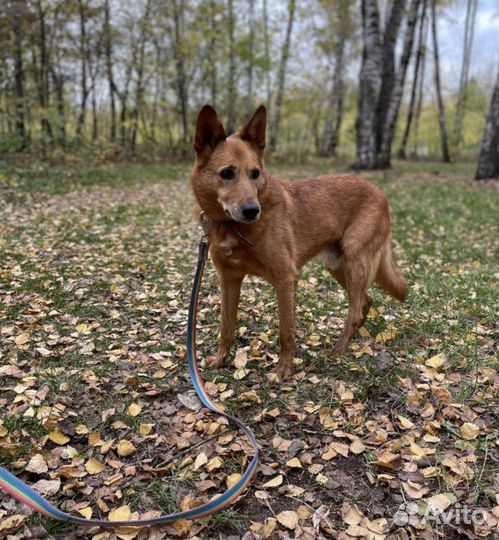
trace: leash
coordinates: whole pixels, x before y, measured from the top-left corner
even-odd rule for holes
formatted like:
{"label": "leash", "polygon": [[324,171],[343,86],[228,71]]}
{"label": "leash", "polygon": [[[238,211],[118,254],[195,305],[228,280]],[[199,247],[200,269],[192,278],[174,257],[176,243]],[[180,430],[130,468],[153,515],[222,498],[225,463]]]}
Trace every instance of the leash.
{"label": "leash", "polygon": [[259,447],[255,436],[251,429],[242,421],[227,413],[211,400],[204,387],[197,362],[195,346],[196,340],[196,326],[198,299],[209,248],[209,233],[210,223],[202,211],[200,219],[204,232],[199,245],[199,252],[196,272],[192,289],[189,307],[187,338],[187,355],[188,367],[192,383],[197,395],[204,406],[217,414],[225,417],[243,431],[247,436],[255,452],[254,456],[241,477],[235,484],[221,495],[202,505],[189,510],[145,520],[123,521],[113,521],[94,519],[87,519],[64,512],[55,507],[25,483],[4,468],[0,466],[0,487],[9,494],[20,502],[29,506],[37,512],[53,519],[83,526],[102,526],[108,528],[156,525],[170,523],[183,519],[190,520],[207,516],[219,511],[237,499],[250,483],[257,469],[259,461]]}

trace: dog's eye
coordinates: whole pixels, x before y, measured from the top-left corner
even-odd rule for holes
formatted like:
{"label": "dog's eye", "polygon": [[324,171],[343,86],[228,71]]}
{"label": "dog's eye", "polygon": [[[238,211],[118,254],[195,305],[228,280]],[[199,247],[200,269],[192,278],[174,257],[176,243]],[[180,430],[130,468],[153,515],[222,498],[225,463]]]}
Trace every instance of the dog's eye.
{"label": "dog's eye", "polygon": [[255,168],[250,171],[250,178],[253,180],[255,180],[259,178],[260,174],[260,170]]}
{"label": "dog's eye", "polygon": [[234,169],[230,168],[227,168],[220,171],[220,175],[222,179],[227,180],[233,180],[235,177],[235,173]]}

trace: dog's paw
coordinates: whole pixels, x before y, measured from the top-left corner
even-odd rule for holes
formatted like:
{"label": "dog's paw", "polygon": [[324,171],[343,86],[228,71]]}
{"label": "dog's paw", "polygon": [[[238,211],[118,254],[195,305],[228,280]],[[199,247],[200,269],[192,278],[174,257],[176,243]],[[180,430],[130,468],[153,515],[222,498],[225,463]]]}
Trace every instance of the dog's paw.
{"label": "dog's paw", "polygon": [[223,366],[223,365],[225,361],[225,357],[218,354],[217,355],[209,357],[207,360],[207,367],[211,369],[217,369]]}
{"label": "dog's paw", "polygon": [[288,363],[280,365],[279,365],[275,368],[274,372],[276,376],[278,381],[284,381],[288,380],[292,378],[294,372],[294,368],[292,363],[288,364]]}

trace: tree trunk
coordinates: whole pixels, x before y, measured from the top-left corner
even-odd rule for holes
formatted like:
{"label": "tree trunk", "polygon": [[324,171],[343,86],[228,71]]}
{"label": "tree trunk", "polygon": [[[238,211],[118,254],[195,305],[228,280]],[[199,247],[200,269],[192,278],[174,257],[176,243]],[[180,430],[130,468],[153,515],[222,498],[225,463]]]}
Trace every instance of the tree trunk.
{"label": "tree trunk", "polygon": [[388,112],[391,102],[396,79],[395,66],[395,49],[401,26],[406,6],[406,0],[398,0],[393,3],[382,41],[381,52],[382,57],[381,64],[381,87],[379,92],[376,125],[376,152],[377,156],[382,152],[381,148]]}
{"label": "tree trunk", "polygon": [[437,31],[436,10],[436,0],[431,0],[432,18],[432,36],[433,40],[435,80],[439,114],[439,122],[442,152],[442,158],[444,162],[449,163],[450,159],[448,144],[448,137],[445,112],[444,102],[442,97],[440,76],[439,55]]}
{"label": "tree trunk", "polygon": [[295,12],[296,8],[296,0],[289,0],[288,9],[288,21],[285,39],[283,46],[279,70],[277,91],[273,117],[270,129],[270,136],[269,147],[270,151],[275,151],[277,147],[281,115],[281,111],[284,94],[286,70],[289,54],[290,45]]}
{"label": "tree trunk", "polygon": [[484,132],[479,160],[475,178],[479,180],[499,177],[499,73],[498,73],[492,98]]}
{"label": "tree trunk", "polygon": [[81,64],[80,83],[81,98],[80,103],[80,111],[77,122],[76,135],[78,140],[81,139],[85,123],[86,109],[86,104],[88,95],[87,80],[87,49],[86,26],[86,18],[85,7],[82,0],[78,0],[78,7],[80,30],[80,47],[79,52]]}
{"label": "tree trunk", "polygon": [[183,22],[183,16],[185,9],[183,0],[180,0],[180,7],[177,0],[173,0],[172,4],[173,8],[174,26],[174,45],[173,49],[176,68],[176,82],[179,106],[181,115],[182,133],[182,141],[186,145],[189,135],[189,130],[187,114],[188,114],[187,91],[187,81],[185,71],[185,63],[184,54],[182,48]]}
{"label": "tree trunk", "polygon": [[248,23],[249,27],[248,55],[248,69],[247,73],[248,79],[247,98],[248,114],[252,114],[253,102],[253,83],[254,61],[254,0],[249,0],[249,19]]}
{"label": "tree trunk", "polygon": [[16,103],[15,101],[16,113],[16,119],[15,123],[17,136],[19,140],[19,150],[24,150],[27,144],[26,136],[25,117],[25,102],[24,81],[25,77],[23,64],[22,47],[23,30],[22,25],[22,17],[25,12],[25,7],[24,0],[17,0],[11,4],[12,16],[12,28],[14,40],[14,69],[15,89]]}
{"label": "tree trunk", "polygon": [[389,98],[388,107],[385,114],[383,128],[379,135],[380,141],[380,152],[377,157],[377,162],[376,166],[379,168],[388,168],[391,164],[391,151],[395,133],[397,119],[403,94],[405,79],[409,62],[412,52],[415,31],[418,12],[421,0],[411,0],[407,21],[407,27],[404,39],[402,54],[400,60],[400,65],[396,74]]}
{"label": "tree trunk", "polygon": [[228,17],[227,21],[228,25],[229,49],[229,69],[228,92],[228,111],[227,130],[228,134],[235,132],[236,117],[236,103],[235,105],[236,97],[236,88],[235,73],[236,69],[235,62],[235,48],[234,23],[233,0],[228,0]]}
{"label": "tree trunk", "polygon": [[402,141],[398,155],[399,159],[405,159],[406,157],[407,146],[413,119],[416,102],[416,98],[419,78],[421,75],[422,59],[424,55],[425,41],[425,31],[427,18],[426,16],[427,0],[423,0],[421,17],[419,27],[418,42],[414,72],[413,82],[411,92],[410,101],[407,119]]}
{"label": "tree trunk", "polygon": [[216,17],[216,7],[215,0],[211,0],[210,5],[210,37],[209,41],[210,85],[211,102],[212,106],[216,108],[218,87],[217,74],[217,25],[215,15]]}
{"label": "tree trunk", "polygon": [[462,132],[466,92],[468,83],[475,24],[477,5],[477,0],[468,0],[465,23],[465,32],[463,48],[463,57],[462,61],[456,109],[456,113],[454,131],[454,138],[456,147],[459,147],[462,141]]}
{"label": "tree trunk", "polygon": [[338,36],[336,37],[334,67],[332,85],[328,101],[328,113],[322,138],[322,142],[319,142],[319,156],[328,157],[335,155],[343,113],[343,101],[344,87],[343,80],[344,60],[343,60],[347,35],[347,27],[345,19],[345,13],[340,14],[340,30]]}
{"label": "tree trunk", "polygon": [[46,39],[45,12],[43,8],[41,0],[38,0],[36,5],[39,25],[39,40],[38,44],[40,55],[40,63],[37,84],[38,82],[38,94],[41,112],[41,119],[42,141],[44,149],[46,142],[53,144],[53,137],[52,128],[47,116],[49,103],[49,62]]}
{"label": "tree trunk", "polygon": [[272,93],[271,86],[271,70],[270,66],[271,62],[270,57],[270,41],[269,34],[268,21],[267,0],[263,0],[263,23],[264,39],[265,69],[266,98],[266,103],[268,111],[268,114],[270,114]]}
{"label": "tree trunk", "polygon": [[382,55],[379,28],[379,12],[376,0],[362,0],[361,7],[362,14],[363,54],[359,82],[358,115],[356,127],[357,149],[357,155],[354,168],[363,169],[371,169],[375,167],[376,155],[377,111],[379,93],[381,86]]}
{"label": "tree trunk", "polygon": [[139,116],[143,101],[143,81],[145,52],[145,46],[147,38],[146,30],[149,18],[151,0],[147,0],[145,6],[141,24],[138,55],[138,62],[136,67],[137,75],[135,94],[135,103],[132,116],[131,151],[134,151],[136,146]]}
{"label": "tree trunk", "polygon": [[110,139],[113,143],[116,139],[116,115],[115,92],[115,88],[113,74],[112,38],[111,36],[110,17],[110,11],[109,0],[105,0],[104,11],[105,18],[104,25],[104,50],[108,85],[109,91],[111,115],[110,135]]}

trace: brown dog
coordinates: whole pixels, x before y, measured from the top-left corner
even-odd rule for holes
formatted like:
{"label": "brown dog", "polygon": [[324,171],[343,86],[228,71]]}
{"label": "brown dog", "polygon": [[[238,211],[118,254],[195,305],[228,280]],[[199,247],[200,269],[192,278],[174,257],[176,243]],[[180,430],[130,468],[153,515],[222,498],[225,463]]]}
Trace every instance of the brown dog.
{"label": "brown dog", "polygon": [[277,293],[279,311],[281,352],[276,374],[282,379],[292,376],[295,351],[295,290],[298,274],[303,265],[317,255],[321,255],[328,270],[347,292],[349,301],[348,315],[343,331],[334,348],[334,353],[344,353],[353,334],[363,325],[373,301],[366,291],[374,281],[391,295],[401,301],[405,300],[407,293],[406,281],[395,264],[391,246],[391,231],[389,205],[385,196],[379,188],[360,177],[347,174],[324,176],[289,183],[269,174],[264,166],[263,155],[265,145],[266,109],[261,105],[249,122],[238,133],[227,137],[214,109],[206,104],[201,110],[197,120],[195,139],[196,162],[191,178],[192,188],[200,206],[211,221],[210,252],[220,280],[222,310],[221,333],[218,354],[209,364],[213,367],[221,366],[228,356],[234,338],[241,283],[248,274],[262,277],[273,285]]}

